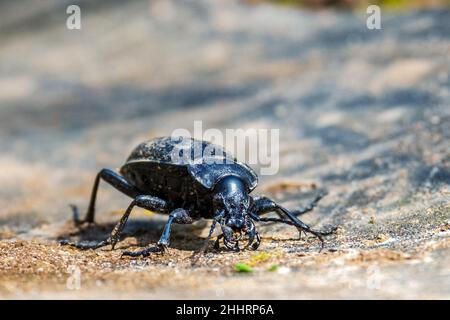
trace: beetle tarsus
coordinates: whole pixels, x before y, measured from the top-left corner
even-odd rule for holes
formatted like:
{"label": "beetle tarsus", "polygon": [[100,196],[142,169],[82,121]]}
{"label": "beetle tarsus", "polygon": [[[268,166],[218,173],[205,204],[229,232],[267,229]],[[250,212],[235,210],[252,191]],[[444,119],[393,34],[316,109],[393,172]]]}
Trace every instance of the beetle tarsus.
{"label": "beetle tarsus", "polygon": [[160,249],[160,252],[164,254],[168,253],[169,251],[169,244],[167,241],[166,243],[158,242],[157,245]]}
{"label": "beetle tarsus", "polygon": [[79,211],[77,206],[73,204],[71,204],[69,205],[72,211],[72,219],[75,225],[75,226],[80,227],[87,223],[88,222],[84,219],[80,219],[80,216]]}
{"label": "beetle tarsus", "polygon": [[257,250],[260,244],[261,240],[261,238],[258,232],[256,232],[255,236],[255,240],[257,240],[253,242],[251,246],[250,245],[251,250]]}
{"label": "beetle tarsus", "polygon": [[77,206],[73,204],[71,204],[69,205],[72,210],[72,212],[73,222],[78,226],[82,221],[80,220],[79,211]]}
{"label": "beetle tarsus", "polygon": [[136,251],[126,251],[122,252],[122,258],[123,256],[138,257],[148,257],[151,253],[155,253],[165,251],[159,246],[153,246],[142,250]]}
{"label": "beetle tarsus", "polygon": [[60,243],[61,245],[65,245],[69,246],[74,247],[81,250],[88,250],[92,249],[94,250],[111,244],[109,240],[106,240],[95,243],[71,242],[67,240],[61,240]]}
{"label": "beetle tarsus", "polygon": [[96,225],[96,223],[92,221],[89,221],[85,219],[80,219],[80,216],[79,211],[77,206],[73,204],[71,204],[69,205],[72,211],[72,220],[74,224],[77,228],[81,229],[85,227],[88,227]]}

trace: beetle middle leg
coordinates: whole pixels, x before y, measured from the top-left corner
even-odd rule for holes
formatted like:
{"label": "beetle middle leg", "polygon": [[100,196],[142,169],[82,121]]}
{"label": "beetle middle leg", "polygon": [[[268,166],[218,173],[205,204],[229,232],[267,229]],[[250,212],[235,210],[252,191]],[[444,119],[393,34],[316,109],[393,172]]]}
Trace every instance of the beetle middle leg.
{"label": "beetle middle leg", "polygon": [[178,208],[173,211],[169,214],[169,218],[165,226],[162,234],[160,240],[157,242],[157,246],[151,246],[142,250],[136,251],[124,251],[122,255],[125,256],[130,256],[135,257],[142,256],[146,257],[153,252],[164,252],[168,250],[170,234],[172,223],[185,224],[190,224],[194,221],[189,215],[188,211],[182,208]]}
{"label": "beetle middle leg", "polygon": [[68,245],[84,250],[92,249],[96,249],[104,246],[111,245],[113,250],[119,239],[124,227],[131,213],[132,209],[136,206],[146,209],[158,212],[164,212],[167,206],[166,201],[153,196],[145,195],[138,195],[132,202],[128,207],[125,213],[120,220],[116,225],[110,235],[106,240],[101,241],[97,243],[90,244],[80,243],[75,243],[64,240],[60,242],[63,245]]}

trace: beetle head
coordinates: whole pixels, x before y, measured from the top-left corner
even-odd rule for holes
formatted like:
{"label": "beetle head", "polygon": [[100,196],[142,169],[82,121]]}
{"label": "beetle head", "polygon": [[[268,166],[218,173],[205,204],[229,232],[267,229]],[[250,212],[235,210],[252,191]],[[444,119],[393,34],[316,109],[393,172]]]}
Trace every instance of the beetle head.
{"label": "beetle head", "polygon": [[216,219],[221,226],[224,238],[224,242],[227,247],[234,250],[239,250],[238,243],[244,236],[248,236],[249,239],[254,237],[254,225],[248,214],[250,209],[252,200],[248,193],[248,188],[242,180],[234,176],[228,176],[220,180],[215,189],[215,194],[213,200],[214,211],[216,212]]}
{"label": "beetle head", "polygon": [[238,178],[234,176],[227,176],[219,182],[216,188],[216,193],[213,199],[214,210],[222,212],[222,220],[223,224],[231,228],[235,231],[239,230],[245,227],[245,217],[249,208],[250,202],[250,198],[248,194],[246,185]]}

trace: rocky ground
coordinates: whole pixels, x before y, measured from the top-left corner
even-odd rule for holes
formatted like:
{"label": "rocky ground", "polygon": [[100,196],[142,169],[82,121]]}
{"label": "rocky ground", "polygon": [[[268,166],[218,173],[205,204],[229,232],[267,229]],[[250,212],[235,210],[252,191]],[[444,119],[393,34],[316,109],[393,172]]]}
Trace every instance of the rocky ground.
{"label": "rocky ground", "polygon": [[[383,13],[382,30],[367,30],[364,13],[311,12],[267,5],[252,6],[230,1],[153,1],[114,1],[78,2],[82,9],[82,30],[68,30],[65,26],[67,1],[48,1],[35,2],[12,2],[2,2],[0,13],[0,182],[0,298],[279,298],[450,298],[450,12],[445,10],[402,13]],[[130,200],[103,184],[98,199],[98,225],[81,231],[72,226],[69,204],[76,204],[85,211],[95,173],[102,167],[119,168],[136,144],[153,136],[170,135],[175,128],[193,129],[194,120],[203,120],[203,128],[280,128],[280,170],[276,176],[262,176],[255,193],[270,195],[291,209],[306,204],[323,188],[329,193],[315,210],[301,218],[316,228],[339,225],[337,233],[327,238],[323,251],[314,237],[299,239],[296,229],[277,225],[258,226],[263,238],[258,252],[209,252],[192,266],[192,254],[202,246],[209,222],[202,221],[190,226],[174,226],[170,252],[139,259],[121,258],[121,251],[156,242],[166,217],[137,210],[125,230],[124,237],[115,250],[80,251],[58,245],[58,239],[91,240],[106,238]],[[236,272],[235,263],[246,263],[254,272]]]}

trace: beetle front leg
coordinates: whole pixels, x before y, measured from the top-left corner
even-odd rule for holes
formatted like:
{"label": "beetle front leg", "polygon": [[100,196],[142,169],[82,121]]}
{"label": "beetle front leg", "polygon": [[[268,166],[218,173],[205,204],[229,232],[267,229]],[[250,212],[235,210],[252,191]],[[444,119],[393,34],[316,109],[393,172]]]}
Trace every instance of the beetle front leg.
{"label": "beetle front leg", "polygon": [[97,243],[86,244],[84,243],[75,243],[65,240],[59,241],[63,245],[69,245],[77,248],[82,250],[95,249],[99,248],[104,246],[111,245],[113,250],[119,240],[122,232],[132,210],[136,206],[150,210],[158,212],[163,212],[166,208],[166,202],[161,199],[147,195],[138,195],[132,202],[128,207],[125,213],[120,220],[116,225],[110,235],[107,239]]}
{"label": "beetle front leg", "polygon": [[160,239],[157,244],[157,246],[151,246],[142,250],[138,251],[124,251],[122,255],[125,256],[130,256],[134,257],[143,256],[145,257],[154,252],[165,252],[168,250],[170,234],[172,223],[183,224],[190,224],[194,221],[189,215],[188,211],[182,208],[178,208],[173,211],[169,214],[169,218],[165,226],[162,234]]}
{"label": "beetle front leg", "polygon": [[[313,229],[303,222],[297,218],[295,214],[268,198],[263,197],[255,200],[255,211],[249,215],[256,221],[265,222],[276,222],[283,223],[295,226],[301,232],[306,232],[310,233],[314,235],[321,241],[322,247],[324,242],[322,236],[328,235],[333,233],[337,229],[335,228],[328,231],[318,231]],[[280,215],[281,218],[265,218],[259,216],[269,212],[275,212]]]}
{"label": "beetle front leg", "polygon": [[[316,207],[319,202],[327,193],[325,192],[320,192],[309,204],[302,208],[297,209],[293,210],[290,210],[291,214],[297,217],[301,215],[305,214],[311,211]],[[257,196],[253,198],[255,202],[257,207],[259,207],[260,212],[257,214],[262,215],[269,212],[273,212],[274,210],[273,201],[265,197],[261,197]],[[279,218],[283,218],[282,214],[276,211],[275,212],[281,217]]]}

